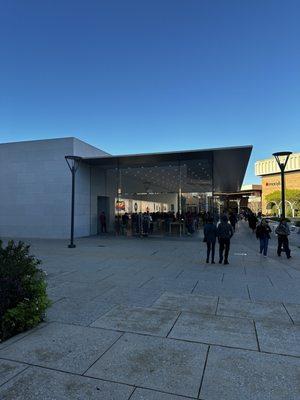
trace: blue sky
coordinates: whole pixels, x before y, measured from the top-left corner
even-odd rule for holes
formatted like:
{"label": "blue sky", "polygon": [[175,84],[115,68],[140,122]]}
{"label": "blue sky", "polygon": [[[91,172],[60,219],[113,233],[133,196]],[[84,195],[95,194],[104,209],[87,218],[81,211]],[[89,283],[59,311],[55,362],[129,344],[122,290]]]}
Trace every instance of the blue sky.
{"label": "blue sky", "polygon": [[300,151],[300,2],[296,0],[128,0],[110,1],[93,0],[47,0],[0,0],[1,7],[0,22],[0,142],[70,136],[78,137],[113,154],[178,150],[252,144],[254,148],[245,183],[257,182],[252,167],[256,159],[269,157],[274,151],[285,150]]}

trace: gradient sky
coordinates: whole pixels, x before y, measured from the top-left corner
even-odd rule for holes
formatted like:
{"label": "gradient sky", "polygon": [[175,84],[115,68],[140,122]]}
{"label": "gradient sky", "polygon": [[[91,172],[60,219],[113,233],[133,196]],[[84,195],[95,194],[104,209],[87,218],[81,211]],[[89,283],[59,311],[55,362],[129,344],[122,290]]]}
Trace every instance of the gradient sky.
{"label": "gradient sky", "polygon": [[252,144],[254,148],[245,183],[257,182],[253,169],[255,160],[269,157],[274,151],[285,150],[300,151],[300,0],[294,0],[86,0],[18,0],[0,0],[0,142],[72,136],[82,139],[113,154],[164,151]]}

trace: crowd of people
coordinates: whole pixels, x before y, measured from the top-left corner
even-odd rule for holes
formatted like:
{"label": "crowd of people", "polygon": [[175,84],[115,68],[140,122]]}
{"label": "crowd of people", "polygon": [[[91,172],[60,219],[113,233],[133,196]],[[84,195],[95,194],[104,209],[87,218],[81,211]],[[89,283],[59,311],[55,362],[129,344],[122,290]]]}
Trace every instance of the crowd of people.
{"label": "crowd of people", "polygon": [[[176,229],[177,227],[176,234],[180,230],[182,234],[192,235],[199,230],[200,226],[204,226],[210,216],[210,212],[196,212],[188,211],[184,213],[176,213],[171,211],[167,212],[148,212],[135,212],[131,214],[126,212],[115,216],[114,229],[116,235],[133,236],[148,236],[154,233],[158,233],[171,234],[173,224]],[[107,229],[106,216],[104,212],[101,212],[100,217],[100,233],[107,233]]]}
{"label": "crowd of people", "polygon": [[[229,264],[228,260],[230,248],[230,243],[231,239],[234,234],[238,220],[241,219],[248,221],[249,227],[256,236],[259,241],[259,252],[267,258],[269,241],[271,238],[272,232],[267,219],[262,217],[261,213],[255,214],[249,210],[245,210],[239,215],[233,212],[219,216],[210,214],[210,212],[199,212],[199,213],[188,211],[182,214],[173,212],[158,212],[150,213],[149,211],[129,214],[125,212],[121,215],[115,215],[115,233],[118,235],[128,235],[147,236],[153,234],[154,230],[154,226],[159,226],[161,232],[167,233],[171,233],[171,225],[177,223],[183,230],[183,234],[192,235],[199,230],[200,226],[204,227],[204,241],[207,245],[206,262],[215,264],[215,253],[216,241],[219,245],[219,263]],[[277,238],[277,255],[280,256],[284,251],[288,259],[291,258],[291,252],[289,246],[289,239],[290,231],[286,219],[281,219],[275,231]],[[106,214],[103,211],[100,215],[100,230],[102,234],[107,232]]]}
{"label": "crowd of people", "polygon": [[[256,236],[260,244],[259,248],[260,252],[263,256],[267,257],[269,241],[271,239],[272,231],[267,219],[263,217],[261,213],[255,214],[249,211],[244,214],[244,218],[248,221],[249,227]],[[291,251],[289,245],[289,240],[290,230],[286,218],[281,218],[278,225],[275,230],[275,234],[277,235],[277,254],[280,258],[282,252],[284,252],[289,260],[291,257]]]}
{"label": "crowd of people", "polygon": [[[217,240],[219,244],[219,263],[222,263],[224,258],[224,264],[229,264],[228,259],[230,247],[230,241],[235,231],[236,224],[239,218],[244,219],[248,221],[249,227],[256,236],[259,241],[259,252],[265,257],[267,257],[269,241],[271,239],[272,231],[267,219],[263,217],[261,213],[255,214],[249,211],[244,211],[238,216],[234,213],[230,213],[228,218],[225,214],[221,216],[220,223],[215,224],[213,218],[209,218],[209,219],[204,226],[204,242],[206,242],[207,248],[207,253],[206,262],[209,263],[211,256],[211,263],[215,264],[215,247]],[[283,251],[285,253],[287,258],[291,259],[291,251],[289,245],[289,240],[290,230],[286,219],[282,218],[275,230],[275,234],[277,235],[277,255],[280,257]]]}

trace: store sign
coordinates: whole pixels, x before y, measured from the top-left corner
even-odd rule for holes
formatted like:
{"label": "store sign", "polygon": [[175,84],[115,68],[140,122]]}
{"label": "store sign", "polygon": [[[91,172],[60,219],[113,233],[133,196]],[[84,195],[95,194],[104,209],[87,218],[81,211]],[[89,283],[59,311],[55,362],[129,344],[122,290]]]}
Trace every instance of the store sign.
{"label": "store sign", "polygon": [[275,182],[266,182],[266,186],[274,186],[272,187],[276,186],[280,186],[281,185],[279,181]]}

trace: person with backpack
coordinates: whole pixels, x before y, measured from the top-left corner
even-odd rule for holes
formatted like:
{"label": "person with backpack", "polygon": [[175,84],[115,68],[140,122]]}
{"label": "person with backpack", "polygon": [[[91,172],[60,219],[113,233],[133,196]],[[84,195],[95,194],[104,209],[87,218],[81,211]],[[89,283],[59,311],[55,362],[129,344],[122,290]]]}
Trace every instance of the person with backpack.
{"label": "person with backpack", "polygon": [[206,263],[209,263],[210,254],[211,252],[211,264],[215,264],[214,260],[215,252],[215,246],[217,234],[217,228],[213,221],[213,217],[210,217],[204,227],[204,240],[202,241],[206,242],[207,248],[207,254]]}
{"label": "person with backpack", "polygon": [[232,226],[230,224],[226,215],[221,216],[221,221],[217,228],[217,235],[219,243],[219,263],[221,264],[223,261],[223,256],[225,250],[224,261],[224,265],[229,264],[228,259],[229,252],[230,248],[230,241],[234,233]]}
{"label": "person with backpack", "polygon": [[286,255],[289,260],[291,257],[291,252],[289,246],[289,241],[288,236],[290,235],[290,231],[287,222],[283,217],[280,221],[280,222],[275,231],[275,232],[278,236],[278,241],[277,256],[281,256],[282,249],[283,247],[283,251],[287,254]]}
{"label": "person with backpack", "polygon": [[271,229],[266,219],[261,219],[261,222],[257,225],[256,232],[256,236],[260,241],[260,254],[263,254],[265,258],[266,257],[267,257],[268,244],[270,237]]}

